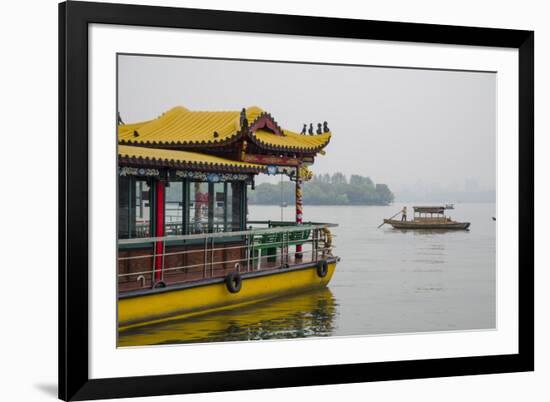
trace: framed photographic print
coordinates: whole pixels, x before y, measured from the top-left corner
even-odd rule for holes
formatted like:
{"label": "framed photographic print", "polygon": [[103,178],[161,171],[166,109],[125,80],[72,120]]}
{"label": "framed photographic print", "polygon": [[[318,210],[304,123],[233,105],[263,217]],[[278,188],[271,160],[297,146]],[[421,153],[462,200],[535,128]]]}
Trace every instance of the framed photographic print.
{"label": "framed photographic print", "polygon": [[449,376],[534,370],[533,272],[534,32],[528,31],[81,2],[59,4],[60,72],[60,129],[59,398],[78,400]]}

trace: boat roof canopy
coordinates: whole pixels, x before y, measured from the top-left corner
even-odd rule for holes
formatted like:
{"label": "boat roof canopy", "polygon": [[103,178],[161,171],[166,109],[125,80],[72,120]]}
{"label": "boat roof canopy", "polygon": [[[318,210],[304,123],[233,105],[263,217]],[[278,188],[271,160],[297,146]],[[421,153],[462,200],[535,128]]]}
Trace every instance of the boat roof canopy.
{"label": "boat roof canopy", "polygon": [[442,206],[413,206],[413,209],[415,213],[432,213],[443,214],[446,207]]}
{"label": "boat roof canopy", "polygon": [[129,124],[122,124],[118,126],[118,137],[120,145],[149,146],[171,146],[177,148],[222,148],[241,140],[249,139],[259,147],[265,150],[274,152],[281,151],[312,154],[320,152],[330,141],[331,133],[325,125],[326,130],[312,135],[305,135],[289,130],[281,128],[271,114],[256,106],[252,106],[238,111],[193,111],[179,105],[167,111],[157,118],[151,120]]}

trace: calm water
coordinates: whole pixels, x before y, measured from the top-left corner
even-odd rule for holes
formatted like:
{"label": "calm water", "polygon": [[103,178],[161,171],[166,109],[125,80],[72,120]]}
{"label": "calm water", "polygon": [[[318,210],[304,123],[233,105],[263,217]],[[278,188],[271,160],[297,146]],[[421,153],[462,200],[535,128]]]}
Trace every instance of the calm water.
{"label": "calm water", "polygon": [[[399,204],[386,207],[368,206],[304,206],[304,220],[333,222],[341,225],[334,229],[334,253],[342,258],[327,289],[312,291],[214,314],[138,328],[119,334],[119,346],[130,345],[293,338],[316,336],[339,336],[430,331],[479,329],[494,328],[496,324],[496,223],[491,218],[495,213],[495,203],[457,204],[448,214],[455,220],[472,222],[470,231],[443,232],[431,231],[398,231],[386,225],[377,229],[383,218],[391,216],[403,206]],[[250,220],[280,219],[281,209],[275,206],[250,206]],[[292,219],[293,207],[284,208],[284,219]]]}

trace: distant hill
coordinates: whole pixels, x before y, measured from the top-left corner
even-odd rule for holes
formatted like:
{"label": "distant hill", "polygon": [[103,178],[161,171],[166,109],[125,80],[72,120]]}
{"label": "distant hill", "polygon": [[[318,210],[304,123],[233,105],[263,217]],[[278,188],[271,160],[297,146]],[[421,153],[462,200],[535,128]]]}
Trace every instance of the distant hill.
{"label": "distant hill", "polygon": [[[316,175],[310,181],[303,183],[304,195],[304,204],[309,205],[387,205],[394,201],[394,195],[386,184],[376,184],[368,177],[353,174],[348,180],[344,174],[339,173]],[[248,192],[248,200],[250,204],[279,205],[281,201],[290,205],[295,203],[295,184],[291,182],[283,182],[281,187],[281,183],[274,184],[264,183],[256,186],[255,190]]]}

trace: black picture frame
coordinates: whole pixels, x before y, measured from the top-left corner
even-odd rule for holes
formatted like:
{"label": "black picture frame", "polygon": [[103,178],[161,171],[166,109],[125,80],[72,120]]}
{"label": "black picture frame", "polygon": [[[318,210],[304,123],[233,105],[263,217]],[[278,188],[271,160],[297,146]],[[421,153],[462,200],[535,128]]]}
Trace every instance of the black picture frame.
{"label": "black picture frame", "polygon": [[[66,400],[79,400],[191,393],[404,379],[528,371],[534,370],[534,32],[517,30],[313,17],[130,5],[70,1],[59,5],[59,398]],[[517,354],[320,366],[100,379],[89,379],[88,322],[88,111],[88,25],[92,23],[258,33],[312,36],[516,48],[519,52],[519,261],[519,342]]]}

